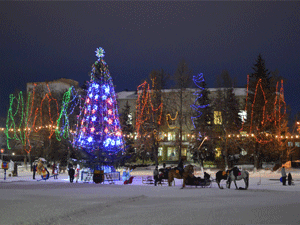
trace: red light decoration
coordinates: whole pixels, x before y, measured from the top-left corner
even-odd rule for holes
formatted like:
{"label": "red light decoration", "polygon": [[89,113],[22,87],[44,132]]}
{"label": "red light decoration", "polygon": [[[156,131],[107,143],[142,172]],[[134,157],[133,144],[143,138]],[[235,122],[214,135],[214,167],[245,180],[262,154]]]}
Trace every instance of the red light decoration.
{"label": "red light decoration", "polygon": [[[147,121],[151,122],[151,119],[153,123],[161,124],[161,122],[163,105],[162,101],[161,104],[156,108],[154,108],[154,107],[151,100],[151,95],[154,91],[150,90],[150,86],[145,80],[142,84],[137,87],[138,99],[137,97],[136,116],[136,125],[137,135],[139,138],[140,134],[140,131],[141,125]],[[153,114],[155,113],[158,112],[159,114],[157,121],[155,121]]]}
{"label": "red light decoration", "polygon": [[[282,119],[286,117],[286,104],[284,98],[283,80],[281,80],[280,91],[278,92],[279,81],[278,83],[277,81],[276,88],[276,95],[273,106],[274,108],[273,113],[267,114],[266,111],[266,106],[268,102],[266,99],[266,96],[264,91],[262,87],[262,81],[263,80],[259,79],[256,85],[253,102],[251,106],[251,114],[249,132],[252,138],[253,136],[256,140],[256,141],[262,144],[266,144],[272,141],[272,135],[271,135],[267,133],[262,133],[263,131],[264,126],[269,122],[274,122],[276,128],[277,126],[278,134],[276,137],[281,137],[280,132],[280,128]],[[263,110],[261,124],[262,126],[260,130],[256,127],[254,130],[253,123],[254,109],[256,101],[257,95],[257,90],[261,90],[264,100],[264,105],[262,106]],[[247,105],[249,94],[249,74],[247,77],[247,88],[246,101],[245,110],[247,113]],[[244,121],[243,120],[241,131],[245,130],[244,129]],[[253,135],[254,131],[255,131],[260,135]]]}

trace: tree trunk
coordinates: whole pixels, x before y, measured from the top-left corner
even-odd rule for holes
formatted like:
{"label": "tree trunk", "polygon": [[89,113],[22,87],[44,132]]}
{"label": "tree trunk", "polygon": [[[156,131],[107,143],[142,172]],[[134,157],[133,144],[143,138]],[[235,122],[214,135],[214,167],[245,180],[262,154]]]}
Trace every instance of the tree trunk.
{"label": "tree trunk", "polygon": [[30,157],[30,152],[28,152],[28,159],[30,167],[30,172],[32,168],[31,155]]}
{"label": "tree trunk", "polygon": [[226,152],[225,155],[224,159],[225,165],[225,170],[226,172],[229,168],[228,158],[228,154]]}
{"label": "tree trunk", "polygon": [[180,93],[180,109],[179,124],[179,138],[178,136],[179,140],[179,161],[181,160],[181,156],[182,144],[182,129],[183,111],[182,113],[183,107],[183,98],[182,100],[183,96],[183,91],[181,88]]}
{"label": "tree trunk", "polygon": [[253,153],[254,159],[254,172],[256,172],[259,167],[259,144],[257,141],[255,144],[254,155]]}
{"label": "tree trunk", "polygon": [[200,161],[200,168],[202,173],[204,173],[204,161],[201,157],[199,161]]}
{"label": "tree trunk", "polygon": [[225,136],[225,141],[224,152],[224,156],[225,170],[226,172],[229,168],[228,155],[227,143],[227,139]]}
{"label": "tree trunk", "polygon": [[27,163],[26,154],[24,154],[24,164],[26,171],[27,169]]}

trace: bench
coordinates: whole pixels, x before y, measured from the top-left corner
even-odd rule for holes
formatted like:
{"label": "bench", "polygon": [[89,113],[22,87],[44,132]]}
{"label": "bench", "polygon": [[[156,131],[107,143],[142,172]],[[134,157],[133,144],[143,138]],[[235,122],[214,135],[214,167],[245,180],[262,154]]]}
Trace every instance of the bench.
{"label": "bench", "polygon": [[[162,180],[158,181],[158,184],[163,185],[163,184],[167,184],[168,186],[168,179],[160,179]],[[174,181],[174,186],[175,184],[175,179]]]}
{"label": "bench", "polygon": [[109,184],[115,184],[111,174],[107,173],[103,174],[105,175],[105,178],[103,184],[106,180]]}
{"label": "bench", "polygon": [[142,176],[142,183],[145,184],[154,184],[154,180],[152,176]]}

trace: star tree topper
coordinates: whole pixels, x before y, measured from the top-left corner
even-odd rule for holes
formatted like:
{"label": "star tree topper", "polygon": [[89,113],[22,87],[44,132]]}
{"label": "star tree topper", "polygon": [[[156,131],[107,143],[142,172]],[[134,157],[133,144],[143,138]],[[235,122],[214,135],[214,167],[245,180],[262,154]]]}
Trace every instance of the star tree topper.
{"label": "star tree topper", "polygon": [[99,59],[104,57],[104,54],[105,52],[103,48],[99,47],[100,48],[97,48],[96,52],[95,50],[96,55]]}

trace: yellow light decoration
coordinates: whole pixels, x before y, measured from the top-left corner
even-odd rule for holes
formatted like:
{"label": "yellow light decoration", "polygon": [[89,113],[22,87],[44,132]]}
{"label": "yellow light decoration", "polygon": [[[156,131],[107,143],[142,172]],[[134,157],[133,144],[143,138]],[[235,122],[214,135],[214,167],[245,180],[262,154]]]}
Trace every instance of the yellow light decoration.
{"label": "yellow light decoration", "polygon": [[175,129],[180,127],[173,126],[170,126],[169,123],[169,118],[173,121],[175,121],[176,120],[178,115],[178,111],[177,111],[175,116],[173,119],[170,114],[167,114],[166,117],[167,122],[168,126],[170,129]]}

